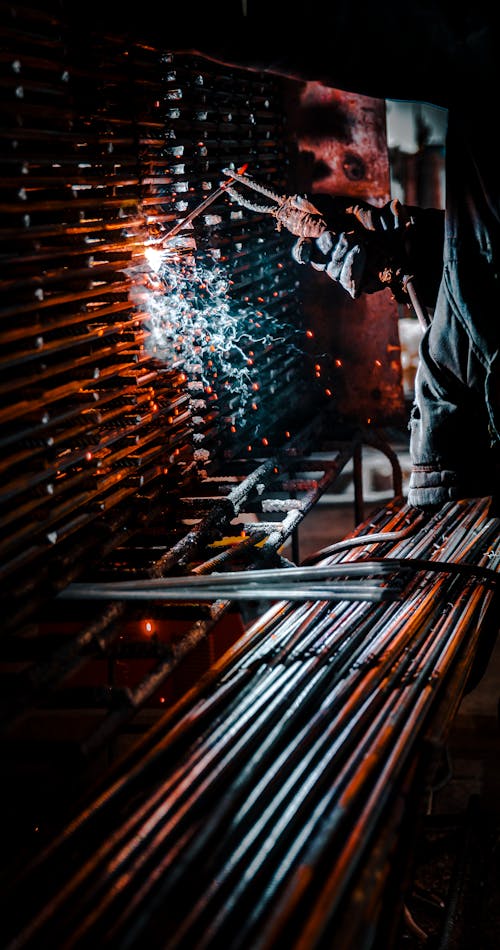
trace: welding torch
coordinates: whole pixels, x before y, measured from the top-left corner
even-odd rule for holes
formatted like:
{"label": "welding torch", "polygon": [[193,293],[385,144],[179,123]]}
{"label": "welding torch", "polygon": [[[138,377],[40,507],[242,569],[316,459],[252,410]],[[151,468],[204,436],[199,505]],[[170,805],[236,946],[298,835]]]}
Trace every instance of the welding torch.
{"label": "welding torch", "polygon": [[169,241],[198,216],[228,189],[232,181],[242,176],[248,167],[248,163],[241,166],[238,170],[231,172],[225,171],[224,173],[229,175],[228,180],[222,183],[218,188],[199,204],[185,217],[175,225],[167,234],[162,236],[160,240],[161,245],[165,244]]}
{"label": "welding torch", "polygon": [[[244,173],[247,166],[242,169],[234,170],[227,168],[223,169],[223,174],[227,175],[226,192],[242,206],[259,213],[267,213],[273,215],[277,220],[277,228],[281,228],[281,220],[288,214],[295,215],[298,220],[301,214],[309,218],[313,217],[317,231],[316,238],[329,229],[325,221],[315,207],[309,201],[303,201],[301,207],[297,207],[297,200],[293,197],[279,194],[273,190],[263,185]],[[413,275],[405,274],[402,268],[387,267],[378,274],[381,282],[390,286],[396,281],[409,298],[423,331],[430,325],[430,318],[425,307],[420,300],[413,281]],[[264,203],[258,203],[233,190],[230,185],[235,182],[242,184],[268,200]]]}

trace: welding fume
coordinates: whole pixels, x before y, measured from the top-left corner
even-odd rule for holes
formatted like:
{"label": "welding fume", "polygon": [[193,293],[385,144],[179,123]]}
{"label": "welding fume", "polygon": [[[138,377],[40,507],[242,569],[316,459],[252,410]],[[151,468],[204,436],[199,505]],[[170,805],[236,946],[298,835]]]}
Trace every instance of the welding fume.
{"label": "welding fume", "polygon": [[491,6],[478,2],[473,9],[452,7],[447,3],[380,3],[360,11],[356,5],[309,3],[306,9],[282,3],[274,4],[272,21],[262,0],[248,0],[223,32],[179,30],[177,48],[222,64],[270,73],[292,80],[316,82],[360,95],[427,103],[447,109],[446,164],[446,207],[442,215],[392,202],[381,208],[316,194],[301,196],[282,210],[280,223],[299,238],[294,253],[296,261],[321,270],[353,296],[390,287],[395,295],[411,293],[425,325],[420,343],[414,402],[409,422],[411,467],[408,504],[429,510],[463,497],[492,496],[497,506],[500,469],[500,322],[497,314],[500,234],[500,195],[496,156],[491,144],[491,95],[498,87],[498,30]]}

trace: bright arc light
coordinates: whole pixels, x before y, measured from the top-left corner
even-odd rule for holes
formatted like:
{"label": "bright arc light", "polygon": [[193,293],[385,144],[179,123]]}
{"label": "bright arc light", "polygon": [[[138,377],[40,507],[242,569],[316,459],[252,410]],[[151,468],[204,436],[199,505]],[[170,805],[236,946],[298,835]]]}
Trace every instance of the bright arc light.
{"label": "bright arc light", "polygon": [[145,246],[145,256],[148,263],[152,270],[153,270],[157,273],[159,272],[163,262],[164,258],[164,253],[160,249],[149,246]]}

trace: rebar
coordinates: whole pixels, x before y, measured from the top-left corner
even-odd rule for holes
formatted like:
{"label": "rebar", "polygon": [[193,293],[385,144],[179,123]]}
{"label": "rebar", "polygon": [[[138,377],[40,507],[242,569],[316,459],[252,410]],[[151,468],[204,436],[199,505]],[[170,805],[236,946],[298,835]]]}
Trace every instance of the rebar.
{"label": "rebar", "polygon": [[[355,899],[357,875],[372,867],[368,900],[380,904],[399,830],[416,815],[405,813],[401,791],[430,737],[443,736],[470,669],[481,633],[478,626],[494,596],[492,581],[499,570],[499,521],[489,516],[488,499],[449,504],[422,526],[414,512],[389,505],[375,529],[388,528],[387,535],[406,519],[417,521],[414,537],[377,543],[376,555],[386,556],[392,570],[408,559],[411,569],[403,603],[377,604],[357,603],[277,605],[256,622],[211,683],[206,699],[199,697],[179,725],[200,723],[191,741],[186,731],[182,754],[167,765],[178,727],[145,753],[142,766],[150,779],[132,810],[120,808],[123,818],[93,854],[85,842],[84,826],[92,827],[92,809],[74,826],[73,835],[83,858],[78,871],[47,901],[27,927],[18,929],[15,946],[29,946],[31,939],[64,934],[65,946],[79,948],[99,940],[135,948],[140,942],[170,948],[270,948],[283,940],[296,950],[319,946],[333,931],[348,949],[361,945],[362,914],[346,920],[346,906]],[[363,559],[373,546],[337,552],[324,569],[368,568]],[[199,718],[209,697],[216,717]],[[141,759],[134,762],[135,789],[141,774]],[[57,848],[45,861],[57,868]],[[33,872],[37,880],[45,865],[43,860]],[[127,771],[124,765],[122,792],[127,790]]]}

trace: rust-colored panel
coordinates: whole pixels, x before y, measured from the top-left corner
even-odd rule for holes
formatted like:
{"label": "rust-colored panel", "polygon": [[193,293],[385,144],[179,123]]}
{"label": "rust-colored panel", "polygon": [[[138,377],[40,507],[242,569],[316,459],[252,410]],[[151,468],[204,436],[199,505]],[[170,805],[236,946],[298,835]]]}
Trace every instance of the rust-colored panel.
{"label": "rust-colored panel", "polygon": [[[398,329],[398,308],[389,289],[354,301],[325,275],[304,267],[300,273],[306,319],[314,335],[310,351],[317,357],[318,379],[332,394],[333,406],[341,417],[349,421],[382,425],[402,423],[405,413]],[[297,191],[351,196],[380,206],[390,199],[390,178],[386,136],[385,101],[328,88],[318,83],[297,84],[290,97],[290,113],[298,144]]]}

